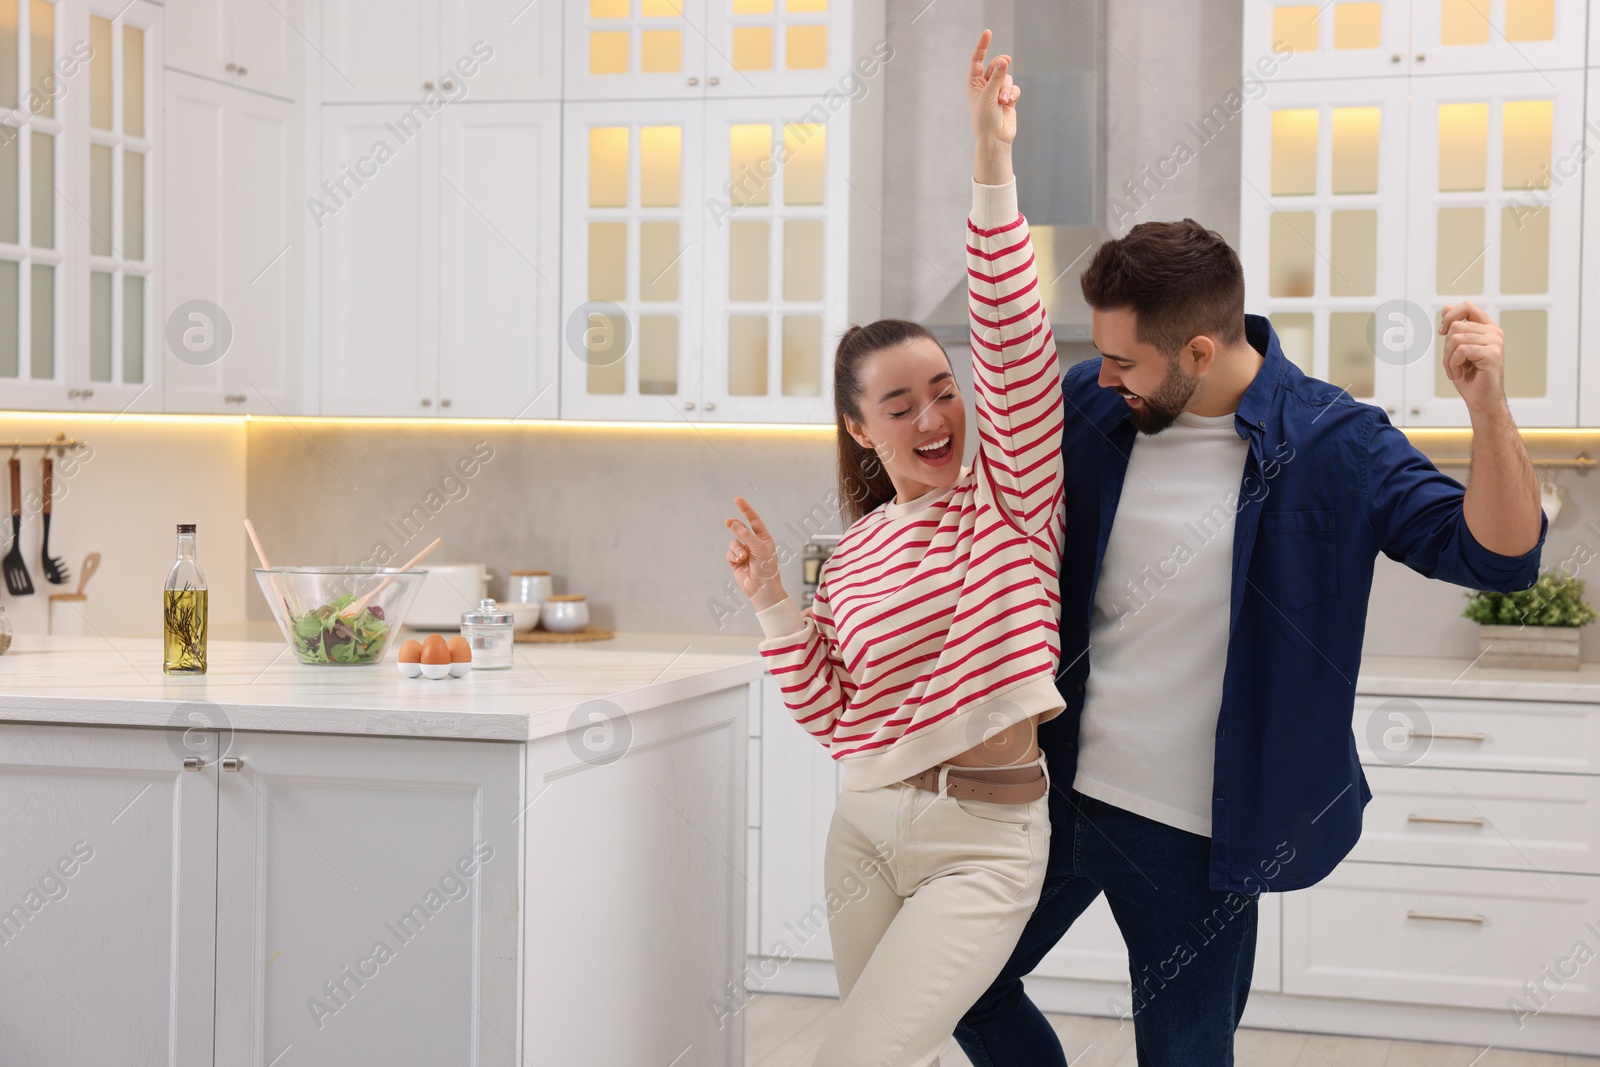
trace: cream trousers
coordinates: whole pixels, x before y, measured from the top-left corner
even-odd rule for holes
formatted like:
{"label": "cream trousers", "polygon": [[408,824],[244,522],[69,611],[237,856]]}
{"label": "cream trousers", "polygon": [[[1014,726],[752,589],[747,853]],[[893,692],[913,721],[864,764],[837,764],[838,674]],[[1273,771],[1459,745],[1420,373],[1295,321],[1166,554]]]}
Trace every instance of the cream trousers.
{"label": "cream trousers", "polygon": [[900,782],[869,791],[846,791],[840,794],[827,839],[824,876],[829,897],[843,902],[829,914],[829,929],[841,998],[841,1010],[814,1063],[818,1067],[919,1067],[936,1064],[959,1019],[987,988],[1009,958],[1039,898],[1049,849],[1048,793],[1027,804],[1000,804],[953,797],[943,790],[948,765],[942,765],[938,794]]}

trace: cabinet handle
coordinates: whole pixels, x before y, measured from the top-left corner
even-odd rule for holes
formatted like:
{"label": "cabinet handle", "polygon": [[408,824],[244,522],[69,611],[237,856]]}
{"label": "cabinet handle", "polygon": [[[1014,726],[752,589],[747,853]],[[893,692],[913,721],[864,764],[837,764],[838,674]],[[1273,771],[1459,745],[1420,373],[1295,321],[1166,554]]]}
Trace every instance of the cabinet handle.
{"label": "cabinet handle", "polygon": [[686,401],[684,406],[686,411],[692,411],[695,407],[695,403],[692,401]]}
{"label": "cabinet handle", "polygon": [[454,83],[452,79],[446,78],[442,80],[442,88],[446,90],[450,90],[454,88]]}
{"label": "cabinet handle", "polygon": [[183,766],[185,770],[200,770],[204,765],[204,760],[200,757],[187,757],[183,759]]}
{"label": "cabinet handle", "polygon": [[243,394],[226,394],[224,399],[226,403],[242,403],[246,401],[247,397]]}
{"label": "cabinet handle", "polygon": [[1408,814],[1407,821],[1411,823],[1422,823],[1462,825],[1481,827],[1485,824],[1485,819],[1481,817],[1444,817],[1426,816],[1414,814]]}
{"label": "cabinet handle", "polygon": [[710,76],[707,80],[708,85],[713,86],[720,84],[720,78],[716,76]]}
{"label": "cabinet handle", "polygon": [[691,87],[697,86],[699,83],[699,78],[692,76],[687,79],[687,84]]}
{"label": "cabinet handle", "polygon": [[1486,921],[1483,915],[1450,915],[1419,912],[1408,910],[1406,916],[1408,920],[1435,921],[1482,924]]}
{"label": "cabinet handle", "polygon": [[74,399],[81,397],[83,393],[81,389],[73,388],[68,390],[67,394],[69,398]]}
{"label": "cabinet handle", "polygon": [[423,83],[423,88],[427,91],[432,91],[434,88],[434,83],[431,81],[427,81]]}
{"label": "cabinet handle", "polygon": [[92,388],[87,387],[82,390],[81,395],[85,398],[93,397],[94,393]]}
{"label": "cabinet handle", "polygon": [[711,401],[708,401],[704,403],[703,407],[705,411],[715,411],[715,402]]}
{"label": "cabinet handle", "polygon": [[225,70],[231,73],[236,73],[241,71],[238,65],[232,62],[230,62],[226,65]]}
{"label": "cabinet handle", "polygon": [[421,399],[421,405],[424,407],[430,407],[433,402],[431,398],[425,398],[427,397]]}
{"label": "cabinet handle", "polygon": [[1444,732],[1423,732],[1407,730],[1407,737],[1412,738],[1452,740],[1460,740],[1476,742],[1482,742],[1486,740],[1486,734],[1482,733]]}
{"label": "cabinet handle", "polygon": [[1399,63],[1402,61],[1403,57],[1401,53],[1393,53],[1391,56],[1391,63]]}
{"label": "cabinet handle", "polygon": [[247,68],[243,66],[239,66],[237,69],[237,73],[242,76],[247,74],[248,72]]}
{"label": "cabinet handle", "polygon": [[1422,405],[1412,405],[1409,412],[1413,415],[1420,415],[1422,412]]}
{"label": "cabinet handle", "polygon": [[1393,415],[1397,413],[1397,407],[1393,405],[1386,406],[1386,411],[1389,415]]}
{"label": "cabinet handle", "polygon": [[243,757],[224,757],[221,762],[222,770],[236,772],[242,769],[244,762]]}
{"label": "cabinet handle", "polygon": [[1426,54],[1421,52],[1416,54],[1416,62],[1422,62],[1426,60]]}
{"label": "cabinet handle", "polygon": [[441,400],[441,408],[449,408],[452,406],[452,402],[450,398],[445,398]]}

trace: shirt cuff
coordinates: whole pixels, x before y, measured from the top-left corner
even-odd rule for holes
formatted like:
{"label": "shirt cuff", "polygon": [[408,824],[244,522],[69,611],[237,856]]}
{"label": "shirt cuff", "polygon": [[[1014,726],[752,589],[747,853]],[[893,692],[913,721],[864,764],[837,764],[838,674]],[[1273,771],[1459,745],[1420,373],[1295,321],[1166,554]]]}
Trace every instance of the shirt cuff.
{"label": "shirt cuff", "polygon": [[767,639],[798,635],[805,629],[806,620],[790,597],[784,599],[766,609],[757,612],[756,617]]}
{"label": "shirt cuff", "polygon": [[1008,225],[1016,220],[1019,215],[1015,178],[1002,185],[986,185],[972,180],[973,200],[971,218],[973,225],[980,229],[989,230]]}

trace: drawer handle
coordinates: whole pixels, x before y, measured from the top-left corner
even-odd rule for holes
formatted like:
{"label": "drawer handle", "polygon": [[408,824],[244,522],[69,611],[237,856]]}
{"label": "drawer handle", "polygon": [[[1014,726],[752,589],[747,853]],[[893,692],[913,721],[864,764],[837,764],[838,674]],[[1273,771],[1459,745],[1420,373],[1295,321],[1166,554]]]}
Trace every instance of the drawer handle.
{"label": "drawer handle", "polygon": [[1407,821],[1414,823],[1430,823],[1473,826],[1480,827],[1485,824],[1485,819],[1481,817],[1444,817],[1426,816],[1414,814],[1408,814]]}
{"label": "drawer handle", "polygon": [[1478,742],[1486,741],[1486,734],[1480,732],[1476,733],[1450,732],[1420,732],[1407,730],[1407,736],[1413,738],[1452,740],[1460,740]]}
{"label": "drawer handle", "polygon": [[1425,913],[1408,910],[1406,917],[1410,920],[1437,921],[1476,924],[1482,924],[1486,921],[1483,915],[1453,915]]}

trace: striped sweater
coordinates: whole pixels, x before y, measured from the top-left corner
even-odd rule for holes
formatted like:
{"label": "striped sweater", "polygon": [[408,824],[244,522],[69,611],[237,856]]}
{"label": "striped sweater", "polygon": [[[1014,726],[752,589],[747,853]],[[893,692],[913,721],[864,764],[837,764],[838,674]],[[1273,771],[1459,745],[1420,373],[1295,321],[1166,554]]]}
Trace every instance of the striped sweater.
{"label": "striped sweater", "polygon": [[1060,653],[1058,571],[1064,523],[1062,457],[1063,402],[1057,354],[1042,304],[1028,226],[1017,210],[1015,183],[989,187],[974,182],[974,204],[968,223],[967,257],[978,454],[952,486],[908,502],[882,504],[849,527],[822,572],[809,619],[788,599],[757,613],[766,638],[758,645],[792,715],[844,766],[843,788],[864,791],[894,783],[966,751],[996,731],[1033,715],[1048,721],[1065,709],[1054,683]]}

